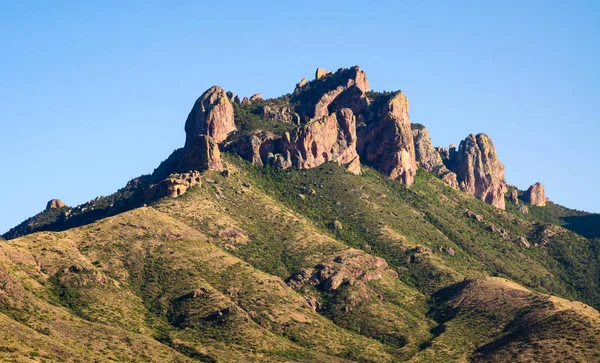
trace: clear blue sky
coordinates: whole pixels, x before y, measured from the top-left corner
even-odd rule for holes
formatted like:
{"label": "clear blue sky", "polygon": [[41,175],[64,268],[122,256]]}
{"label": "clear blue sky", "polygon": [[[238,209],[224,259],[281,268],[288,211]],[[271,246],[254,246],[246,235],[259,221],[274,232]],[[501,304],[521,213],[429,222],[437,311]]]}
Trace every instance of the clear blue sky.
{"label": "clear blue sky", "polygon": [[184,144],[184,122],[193,102],[205,89],[216,84],[243,96],[259,92],[271,98],[291,91],[302,77],[312,78],[317,66],[333,70],[358,64],[366,71],[374,90],[404,90],[411,104],[411,120],[427,125],[435,145],[457,143],[470,133],[486,132],[491,136],[504,163],[508,182],[524,188],[537,181],[544,182],[549,198],[568,207],[600,212],[600,144],[600,1],[264,1],[0,1],[0,233],[43,209],[47,200],[58,197],[71,206],[115,191],[135,176],[151,172],[170,152]]}

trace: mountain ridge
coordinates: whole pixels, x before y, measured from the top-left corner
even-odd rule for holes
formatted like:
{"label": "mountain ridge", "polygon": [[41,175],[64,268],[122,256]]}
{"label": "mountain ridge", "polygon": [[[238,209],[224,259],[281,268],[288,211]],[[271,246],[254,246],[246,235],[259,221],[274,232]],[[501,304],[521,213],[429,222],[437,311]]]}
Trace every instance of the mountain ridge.
{"label": "mountain ridge", "polygon": [[[457,147],[435,148],[424,126],[410,122],[408,100],[403,92],[374,93],[359,66],[330,72],[318,68],[314,81],[301,80],[292,94],[265,100],[259,95],[241,98],[216,86],[200,95],[185,122],[186,142],[149,174],[135,178],[115,193],[72,208],[52,199],[44,211],[7,232],[0,244],[0,317],[7,327],[0,330],[7,337],[0,345],[1,358],[61,361],[95,360],[204,361],[355,361],[368,362],[421,361],[592,360],[600,358],[600,253],[593,223],[576,226],[581,235],[564,228],[578,223],[562,218],[593,218],[597,216],[567,209],[546,200],[541,183],[524,191],[506,183],[503,168],[490,137],[484,134],[470,135]],[[36,339],[26,339],[22,331],[27,331]]]}

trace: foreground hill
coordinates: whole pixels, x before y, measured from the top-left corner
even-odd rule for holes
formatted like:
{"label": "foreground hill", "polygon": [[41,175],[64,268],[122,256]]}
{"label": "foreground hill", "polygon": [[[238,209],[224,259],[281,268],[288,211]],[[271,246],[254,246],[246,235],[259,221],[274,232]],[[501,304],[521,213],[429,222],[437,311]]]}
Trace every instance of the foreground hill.
{"label": "foreground hill", "polygon": [[257,95],[243,100],[214,86],[199,98],[186,121],[186,144],[166,159],[152,174],[137,178],[115,193],[72,208],[57,200],[49,201],[46,210],[9,231],[0,242],[0,358],[9,360],[84,361],[282,361],[438,362],[458,361],[595,361],[600,359],[600,271],[598,241],[593,239],[598,226],[583,221],[596,216],[563,208],[547,200],[539,182],[524,191],[506,184],[503,166],[488,135],[469,135],[458,147],[434,148],[424,126],[409,123],[407,98],[402,92],[378,93],[370,91],[366,76],[357,66],[334,73],[318,70],[315,81],[301,81],[292,94],[268,101]]}

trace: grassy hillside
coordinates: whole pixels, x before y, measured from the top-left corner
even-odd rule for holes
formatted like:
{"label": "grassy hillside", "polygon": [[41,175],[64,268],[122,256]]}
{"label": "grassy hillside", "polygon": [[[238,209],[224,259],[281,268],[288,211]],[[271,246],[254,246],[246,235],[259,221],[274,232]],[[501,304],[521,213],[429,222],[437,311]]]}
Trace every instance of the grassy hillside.
{"label": "grassy hillside", "polygon": [[564,361],[567,357],[582,361],[597,361],[600,295],[597,243],[556,225],[547,212],[546,220],[534,211],[525,216],[510,206],[506,213],[451,188],[430,173],[420,171],[411,190],[364,166],[362,176],[351,175],[335,163],[308,170],[283,170],[255,167],[235,155],[223,154],[229,173],[204,172],[203,183],[176,199],[162,199],[142,207],[64,231],[40,232],[0,243],[0,317],[2,321],[0,359],[63,361],[267,361],[357,361],[366,362],[475,360],[480,361],[540,360],[543,351],[549,361]]}

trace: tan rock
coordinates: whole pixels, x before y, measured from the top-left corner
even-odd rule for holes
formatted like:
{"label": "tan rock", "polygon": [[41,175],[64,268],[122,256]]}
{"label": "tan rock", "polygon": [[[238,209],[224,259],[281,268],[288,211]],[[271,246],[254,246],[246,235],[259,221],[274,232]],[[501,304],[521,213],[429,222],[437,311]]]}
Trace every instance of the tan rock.
{"label": "tan rock", "polygon": [[529,213],[529,209],[528,209],[527,205],[524,205],[520,207],[519,211],[523,214],[527,214]]}
{"label": "tan rock", "polygon": [[175,170],[194,170],[203,171],[207,170],[220,171],[224,169],[221,161],[219,148],[217,143],[214,139],[207,135],[201,135],[196,137],[192,143],[184,147],[179,165]]}
{"label": "tan rock", "polygon": [[510,196],[510,199],[513,204],[517,206],[519,205],[518,192],[519,191],[515,188],[516,189],[512,189]]}
{"label": "tan rock", "polygon": [[230,133],[236,130],[233,107],[225,91],[218,86],[214,86],[209,89],[197,100],[188,117],[185,125],[186,137],[186,144],[194,142],[195,138],[201,135],[207,135],[211,137],[218,143],[224,141]]}
{"label": "tan rock", "polygon": [[528,189],[524,194],[524,199],[532,205],[537,206],[546,206],[546,201],[545,190],[543,184],[537,182],[528,188]]}
{"label": "tan rock", "polygon": [[399,91],[390,95],[387,101],[383,102],[376,114],[376,119],[358,133],[358,148],[361,159],[365,160],[393,180],[397,180],[409,187],[413,184],[417,169],[414,143],[408,114],[409,104],[404,92]]}
{"label": "tan rock", "polygon": [[417,124],[411,124],[411,130],[413,137],[415,148],[415,157],[420,166],[431,173],[438,175],[446,174],[448,171],[447,167],[444,165],[441,157],[437,150],[433,146],[430,136],[427,130],[423,125]]}
{"label": "tan rock", "polygon": [[442,180],[444,181],[450,186],[455,189],[459,189],[459,185],[457,180],[457,176],[456,174],[452,172],[445,173],[447,174],[442,175]]}
{"label": "tan rock", "polygon": [[145,197],[148,199],[162,198],[163,197],[176,198],[184,193],[193,186],[197,185],[201,185],[201,174],[197,171],[190,171],[190,172],[179,174],[173,174],[168,178],[150,187],[145,193]]}
{"label": "tan rock", "polygon": [[321,76],[301,87],[297,87],[290,101],[299,105],[296,110],[302,118],[308,120],[318,120],[343,108],[350,108],[356,115],[365,109],[368,103],[366,98],[365,93],[369,91],[369,87],[366,75],[357,65],[348,69],[341,68],[334,73],[330,73],[326,76]]}
{"label": "tan rock", "polygon": [[504,196],[507,190],[503,164],[498,159],[494,145],[490,138],[485,134],[474,135],[472,134],[460,143],[459,150],[457,151],[455,165],[451,170],[457,174],[460,189],[500,209],[505,209],[505,201]]}
{"label": "tan rock", "polygon": [[58,199],[53,199],[47,202],[46,210],[52,209],[56,209],[66,207],[66,204],[60,200]]}
{"label": "tan rock", "polygon": [[252,95],[249,100],[251,102],[260,101],[258,100],[263,100],[262,94],[261,93],[257,93],[253,95]]}
{"label": "tan rock", "polygon": [[326,70],[321,68],[317,68],[316,72],[315,73],[315,79],[320,79],[332,73]]}
{"label": "tan rock", "polygon": [[335,113],[318,120],[313,121],[297,129],[291,135],[287,133],[280,137],[276,137],[272,134],[260,132],[240,139],[225,146],[228,151],[234,152],[256,165],[269,164],[282,169],[292,167],[303,169],[314,168],[326,162],[335,162],[341,165],[346,165],[349,172],[360,175],[360,160],[356,150],[356,119],[350,109],[342,109]]}

